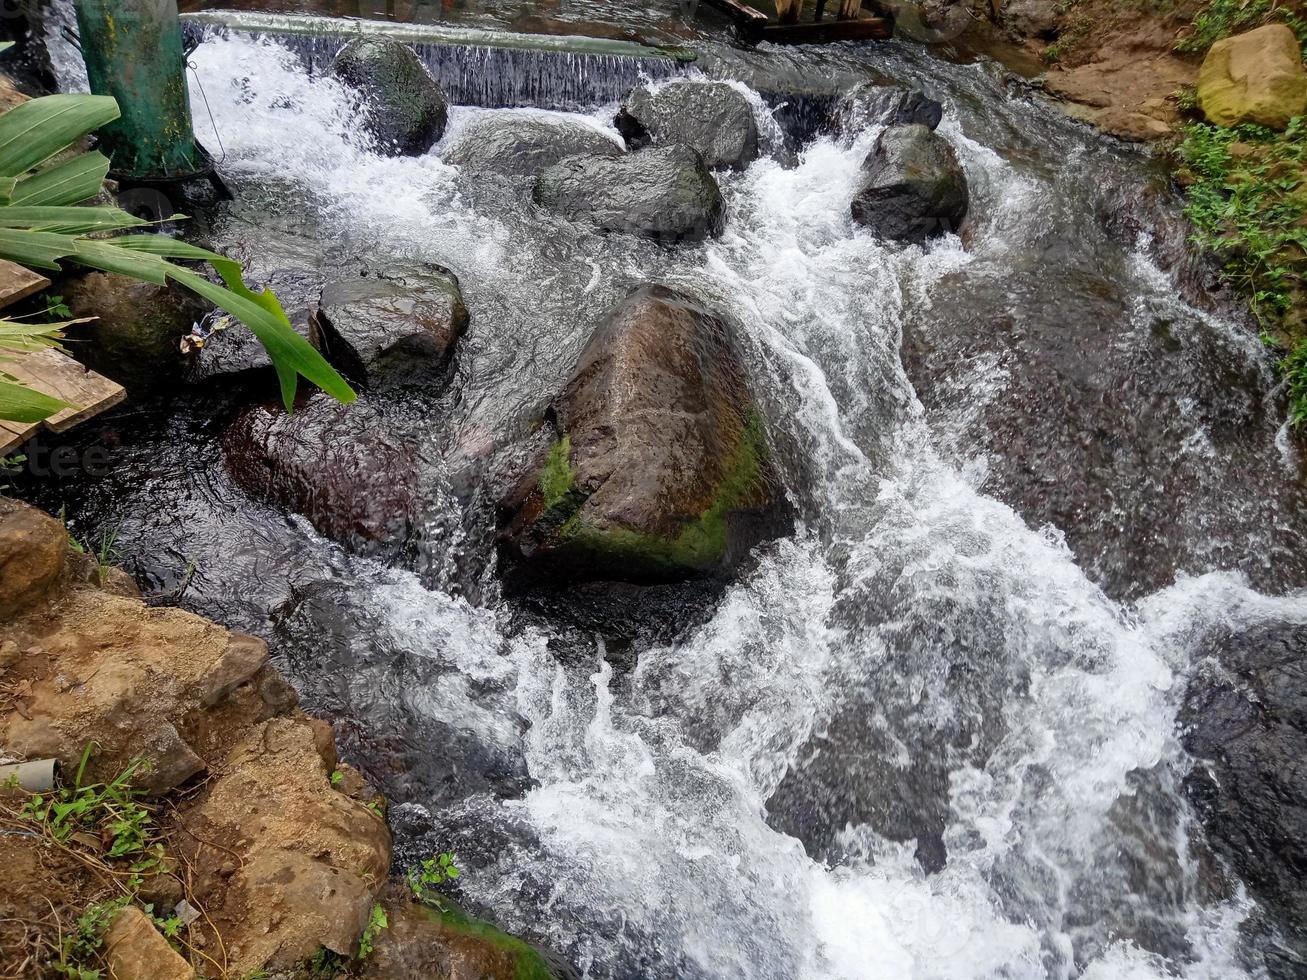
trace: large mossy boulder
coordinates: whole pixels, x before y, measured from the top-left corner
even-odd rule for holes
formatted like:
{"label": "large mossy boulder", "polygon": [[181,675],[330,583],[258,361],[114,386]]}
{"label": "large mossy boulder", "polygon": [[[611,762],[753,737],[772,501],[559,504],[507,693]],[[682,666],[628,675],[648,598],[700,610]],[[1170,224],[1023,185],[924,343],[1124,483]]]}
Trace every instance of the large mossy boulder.
{"label": "large mossy boulder", "polygon": [[502,112],[479,117],[458,131],[441,153],[445,162],[477,173],[488,172],[519,176],[534,176],[565,158],[578,155],[617,157],[624,152],[621,145],[594,126],[577,119],[516,112]]}
{"label": "large mossy boulder", "polygon": [[678,81],[657,88],[641,87],[631,92],[616,119],[616,125],[630,146],[683,144],[697,150],[709,168],[743,168],[758,156],[758,132],[752,105],[744,95],[727,83]]}
{"label": "large mossy boulder", "polygon": [[719,187],[698,152],[680,144],[616,157],[589,155],[568,157],[539,174],[533,191],[536,203],[573,220],[586,221],[605,231],[624,232],[654,238],[664,242],[698,241],[721,233],[725,204]]}
{"label": "large mossy boulder", "polygon": [[255,497],[304,515],[321,533],[366,552],[395,550],[407,537],[417,505],[417,449],[413,440],[393,427],[381,411],[363,397],[348,406],[318,392],[297,405],[294,414],[287,414],[279,404],[256,404],[239,413],[223,435],[222,444],[227,467],[236,483]]}
{"label": "large mossy boulder", "polygon": [[547,956],[528,943],[506,933],[490,923],[467,914],[448,898],[441,899],[442,910],[412,901],[404,888],[390,885],[382,896],[389,927],[377,935],[372,953],[364,960],[359,977],[377,980],[423,980],[440,977],[486,980],[560,980],[568,974],[562,966],[551,964]]}
{"label": "large mossy boulder", "polygon": [[573,579],[672,581],[724,572],[760,539],[783,532],[787,519],[783,495],[771,461],[762,419],[751,395],[731,326],[692,297],[653,284],[636,289],[616,307],[594,333],[565,389],[549,408],[550,445],[501,504],[501,540],[509,557],[525,569]]}
{"label": "large mossy boulder", "polygon": [[859,183],[852,202],[853,219],[882,238],[907,243],[921,243],[933,237],[958,231],[968,212],[969,198],[966,178],[951,143],[924,124],[891,126],[881,135],[863,163]]}
{"label": "large mossy boulder", "polygon": [[1226,127],[1252,123],[1280,130],[1286,128],[1291,119],[1307,111],[1307,75],[1304,70],[1299,43],[1292,30],[1283,24],[1274,24],[1216,42],[1209,51],[1200,69],[1197,84],[1198,102],[1205,116],[1213,123]]}
{"label": "large mossy boulder", "polygon": [[333,67],[334,75],[361,95],[363,120],[368,131],[383,151],[399,155],[420,155],[426,153],[444,134],[448,117],[448,102],[441,88],[411,48],[390,38],[363,37],[350,42],[337,54]]}
{"label": "large mossy boulder", "polygon": [[71,328],[67,336],[75,342],[69,345],[80,361],[126,387],[133,396],[176,383],[184,363],[181,341],[213,308],[205,300],[173,283],[163,286],[139,281],[116,273],[93,272],[63,281],[61,288],[63,299],[74,317],[94,317],[94,321]]}
{"label": "large mossy boulder", "polygon": [[382,381],[429,383],[444,373],[458,341],[468,329],[469,317],[456,275],[436,264],[425,264],[420,269],[353,276],[330,283],[322,289],[320,301],[311,319],[311,339],[337,367],[368,385]]}

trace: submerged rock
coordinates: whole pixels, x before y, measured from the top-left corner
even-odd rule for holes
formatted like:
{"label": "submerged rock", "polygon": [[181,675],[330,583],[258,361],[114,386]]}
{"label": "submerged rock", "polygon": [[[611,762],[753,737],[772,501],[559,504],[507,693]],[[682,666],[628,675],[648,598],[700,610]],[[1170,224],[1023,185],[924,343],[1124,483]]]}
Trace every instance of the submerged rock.
{"label": "submerged rock", "polygon": [[1285,24],[1272,24],[1215,42],[1205,57],[1197,79],[1197,99],[1204,114],[1211,122],[1227,127],[1251,123],[1284,130],[1291,119],[1307,111],[1307,74],[1304,70],[1299,43],[1293,31]]}
{"label": "submerged rock", "polygon": [[725,571],[759,540],[782,530],[785,505],[770,458],[762,419],[751,396],[730,325],[689,296],[655,285],[635,289],[595,331],[563,393],[553,402],[549,413],[554,439],[545,456],[501,505],[501,538],[510,556],[535,568],[575,578],[607,578],[632,581],[674,580]]}
{"label": "submerged rock", "polygon": [[535,203],[573,219],[587,221],[606,231],[626,232],[671,242],[683,240],[696,241],[721,233],[725,204],[719,188],[700,155],[688,146],[676,145],[613,158],[589,155],[570,157],[546,169],[537,179],[534,190]]}
{"label": "submerged rock", "polygon": [[397,41],[379,37],[363,37],[350,42],[337,54],[333,67],[334,74],[361,95],[364,123],[383,151],[401,155],[420,155],[426,153],[443,135],[447,124],[448,104],[445,94],[411,48]]}
{"label": "submerged rock", "polygon": [[919,124],[935,130],[942,118],[943,106],[918,90],[868,82],[857,86],[840,98],[834,114],[836,129],[848,136],[873,126],[893,126]]}
{"label": "submerged rock", "polygon": [[373,952],[365,962],[360,977],[378,980],[426,980],[433,977],[465,977],[480,980],[555,980],[567,974],[563,968],[551,964],[541,952],[526,942],[503,932],[491,924],[468,915],[449,899],[442,899],[442,911],[414,902],[405,888],[393,886],[384,894],[383,903],[389,925],[377,938]]}
{"label": "submerged rock", "polygon": [[180,340],[213,309],[207,301],[173,283],[163,287],[114,273],[93,272],[66,280],[61,287],[64,301],[75,317],[94,317],[95,321],[69,329],[70,349],[87,365],[125,386],[134,395],[176,383],[184,363]]}
{"label": "submerged rock", "polygon": [[323,288],[320,301],[311,319],[313,341],[339,369],[367,383],[383,380],[429,382],[441,375],[451,360],[456,343],[467,330],[469,318],[456,275],[445,268],[427,263],[420,270],[359,276],[332,282]]}
{"label": "submerged rock", "polygon": [[707,83],[678,81],[653,89],[647,86],[634,89],[614,121],[630,146],[683,144],[697,150],[708,167],[742,169],[758,156],[758,132],[752,105],[738,90],[723,82]]}
{"label": "submerged rock", "polygon": [[441,154],[445,162],[478,172],[486,171],[517,176],[533,176],[568,157],[579,155],[614,157],[622,155],[623,147],[594,127],[578,120],[507,112],[480,117],[468,124]]}
{"label": "submerged rock", "polygon": [[1301,976],[1307,965],[1307,894],[1302,887],[1303,869],[1307,867],[1307,773],[1301,762],[1307,741],[1307,626],[1287,623],[1267,625],[1222,637],[1215,645],[1216,664],[1211,662],[1192,680],[1181,715],[1187,749],[1200,761],[1185,785],[1213,845],[1231,864],[1278,927],[1288,948],[1272,953],[1276,962],[1268,963],[1273,977]]}
{"label": "submerged rock", "polygon": [[914,124],[887,128],[863,162],[860,184],[852,203],[853,219],[884,238],[907,243],[921,243],[932,237],[958,231],[968,211],[968,189],[965,175],[954,151],[948,141],[924,125]]}
{"label": "submerged rock", "polygon": [[321,533],[365,550],[396,545],[407,537],[416,507],[416,445],[408,438],[395,432],[378,410],[362,398],[347,406],[322,393],[315,393],[288,416],[279,404],[255,405],[239,414],[224,434],[222,443],[228,470],[239,485],[253,495],[304,515]]}

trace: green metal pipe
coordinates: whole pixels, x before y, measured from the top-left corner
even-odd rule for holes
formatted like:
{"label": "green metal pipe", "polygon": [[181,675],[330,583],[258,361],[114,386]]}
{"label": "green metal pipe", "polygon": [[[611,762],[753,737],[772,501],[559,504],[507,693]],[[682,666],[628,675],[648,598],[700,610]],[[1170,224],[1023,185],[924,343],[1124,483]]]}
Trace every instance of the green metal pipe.
{"label": "green metal pipe", "polygon": [[120,106],[121,118],[101,129],[102,149],[111,159],[114,176],[150,180],[184,178],[200,172],[203,159],[195,143],[185,76],[185,62],[176,0],[75,0],[82,49],[92,93],[113,96]]}

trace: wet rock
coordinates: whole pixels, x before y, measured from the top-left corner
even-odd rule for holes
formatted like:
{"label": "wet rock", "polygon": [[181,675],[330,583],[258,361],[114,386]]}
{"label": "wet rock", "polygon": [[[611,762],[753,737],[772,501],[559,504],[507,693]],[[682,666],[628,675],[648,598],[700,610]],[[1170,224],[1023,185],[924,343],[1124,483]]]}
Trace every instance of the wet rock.
{"label": "wet rock", "polygon": [[[272,362],[265,348],[247,327],[227,316],[219,320],[223,328],[210,331],[202,347],[194,347],[185,357],[185,378],[192,383],[201,383],[216,379],[228,380],[249,372],[271,370]],[[322,272],[315,270],[277,268],[259,278],[263,287],[273,291],[296,332],[315,343],[310,326],[310,318],[317,305],[323,286]],[[203,326],[211,326],[213,318]]]}
{"label": "wet rock", "polygon": [[1307,530],[1307,492],[1299,462],[1284,456],[1275,443],[1283,417],[1270,367],[1256,348],[1255,335],[1204,320],[1178,304],[1153,302],[1141,309],[1128,284],[1137,280],[1119,245],[1109,241],[1088,212],[1072,238],[1051,235],[943,277],[930,288],[930,306],[905,318],[902,354],[905,370],[933,425],[961,465],[982,465],[983,491],[1011,505],[1031,527],[1059,528],[1084,573],[1113,596],[1135,597],[1169,585],[1179,570],[1238,569],[1262,589],[1281,590],[1307,573],[1307,555],[1299,544]]}
{"label": "wet rock", "polygon": [[1211,122],[1227,127],[1251,123],[1284,130],[1291,119],[1307,111],[1307,74],[1304,70],[1299,44],[1292,30],[1284,24],[1272,24],[1214,43],[1204,60],[1197,80],[1197,97],[1204,114]]}
{"label": "wet rock", "polygon": [[881,136],[863,163],[860,184],[852,203],[853,219],[884,238],[907,243],[921,243],[932,237],[959,230],[968,210],[968,189],[965,175],[951,144],[923,124],[890,127]]}
{"label": "wet rock", "polygon": [[535,203],[575,220],[588,221],[604,231],[626,232],[656,238],[666,242],[701,240],[721,232],[725,206],[719,187],[699,154],[686,146],[676,145],[618,157],[576,156],[559,162],[539,175],[534,188]]}
{"label": "wet rock", "polygon": [[96,743],[85,772],[89,780],[109,781],[139,758],[148,764],[132,781],[157,794],[179,785],[206,769],[204,760],[230,739],[227,728],[289,706],[282,702],[270,707],[263,695],[268,651],[263,641],[233,634],[201,618],[176,609],[151,609],[138,599],[118,596],[74,580],[62,585],[58,601],[34,608],[0,628],[0,646],[10,643],[24,652],[5,676],[24,691],[15,709],[0,717],[0,744],[28,758],[56,757],[70,771],[77,767],[87,744]]}
{"label": "wet rock", "polygon": [[479,117],[462,129],[442,154],[444,161],[476,173],[486,171],[517,176],[534,176],[565,158],[578,155],[613,157],[622,155],[623,149],[616,141],[594,127],[578,120],[509,112]]}
{"label": "wet rock", "polygon": [[1002,5],[1002,24],[1019,36],[1031,38],[1052,38],[1057,33],[1060,7],[1058,0],[1013,0]]}
{"label": "wet rock", "polygon": [[1279,929],[1284,947],[1275,956],[1282,968],[1271,962],[1272,976],[1300,976],[1307,959],[1307,894],[1302,887],[1303,868],[1307,868],[1307,770],[1301,765],[1307,737],[1307,625],[1277,622],[1214,638],[1211,647],[1213,658],[1192,679],[1181,714],[1185,746],[1200,761],[1186,781],[1187,792],[1207,831],[1210,843],[1228,860]]}
{"label": "wet rock", "polygon": [[763,421],[752,398],[730,324],[691,297],[654,284],[635,289],[594,332],[567,386],[548,411],[553,440],[544,457],[501,504],[501,538],[510,556],[535,568],[578,578],[609,578],[628,581],[673,580],[725,571],[761,538],[775,533],[783,524],[784,499],[771,465]]}
{"label": "wet rock", "polygon": [[351,955],[390,866],[390,836],[383,816],[333,788],[310,725],[303,719],[277,717],[256,728],[232,748],[202,796],[179,810],[186,855],[197,872],[192,889],[226,948],[230,973],[239,976],[261,968],[291,968],[324,948],[345,956]]}
{"label": "wet rock", "polygon": [[196,974],[184,958],[172,948],[168,941],[141,910],[129,905],[118,913],[104,936],[104,956],[111,976],[119,980],[192,980]]}
{"label": "wet rock", "polygon": [[697,150],[708,167],[742,169],[758,156],[758,133],[752,105],[738,90],[723,82],[676,81],[656,88],[640,87],[630,94],[614,122],[630,146],[683,144]]}
{"label": "wet rock", "polygon": [[257,404],[238,414],[222,437],[226,465],[234,480],[250,494],[304,515],[322,534],[366,550],[373,545],[398,544],[408,535],[416,505],[417,445],[392,427],[377,408],[362,398],[347,406],[322,393],[313,394],[288,415],[279,404]]}
{"label": "wet rock", "polygon": [[311,319],[312,340],[338,368],[368,384],[383,380],[429,384],[442,376],[452,357],[456,343],[467,330],[469,318],[456,275],[442,267],[428,263],[418,271],[381,273],[338,280],[323,287],[319,304]]}
{"label": "wet rock", "polygon": [[383,899],[390,926],[377,938],[373,953],[366,959],[360,977],[378,980],[425,980],[432,977],[465,977],[480,980],[553,980],[564,972],[552,965],[540,951],[524,941],[503,932],[487,922],[469,916],[448,899],[441,900],[446,910],[437,910],[412,901],[404,888],[392,886]]}
{"label": "wet rock", "polygon": [[7,498],[0,498],[0,623],[42,598],[63,571],[68,545],[68,534],[61,523],[38,509]]}
{"label": "wet rock", "polygon": [[64,301],[75,317],[96,317],[94,321],[70,329],[67,336],[76,341],[68,346],[88,366],[125,386],[134,395],[175,384],[184,365],[180,344],[182,338],[213,309],[210,303],[175,284],[162,286],[141,282],[115,273],[93,272],[64,281],[61,287]]}
{"label": "wet rock", "polygon": [[337,54],[333,67],[336,76],[361,94],[365,125],[383,151],[399,155],[420,155],[426,153],[442,136],[447,125],[448,103],[443,91],[411,48],[397,41],[378,37],[364,37],[350,42]]}
{"label": "wet rock", "polygon": [[924,125],[933,131],[942,119],[943,109],[942,104],[915,89],[868,82],[857,86],[842,97],[836,107],[834,114],[835,125],[838,131],[851,136],[862,130],[875,126]]}

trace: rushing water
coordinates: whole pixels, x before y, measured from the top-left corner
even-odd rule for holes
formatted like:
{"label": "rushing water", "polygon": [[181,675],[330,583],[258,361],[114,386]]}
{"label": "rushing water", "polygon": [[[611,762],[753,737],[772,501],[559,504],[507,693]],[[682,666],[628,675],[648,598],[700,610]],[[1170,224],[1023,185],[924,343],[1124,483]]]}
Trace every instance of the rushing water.
{"label": "rushing water", "polygon": [[[1168,538],[1145,542],[1168,572],[1160,582],[1121,582],[1101,572],[1137,531],[1128,519],[1072,551],[1076,527],[1043,525],[991,482],[991,446],[975,436],[1015,384],[1003,359],[977,354],[957,364],[947,397],[924,405],[905,371],[901,344],[944,323],[994,331],[990,307],[967,303],[1037,253],[1098,277],[1127,298],[1120,332],[1152,336],[1159,321],[1222,352],[1262,396],[1272,387],[1268,362],[1246,329],[1190,307],[1152,259],[1145,236],[1111,236],[1096,220],[1106,201],[1147,177],[1143,155],[1109,144],[1009,88],[993,65],[949,66],[900,47],[709,53],[703,67],[759,90],[823,91],[874,72],[914,80],[947,104],[943,126],[969,174],[975,227],[924,249],[887,247],[851,225],[849,205],[859,164],[876,134],[822,135],[795,149],[757,96],[768,156],[722,179],[729,219],[720,240],[676,249],[580,229],[535,210],[521,184],[448,168],[438,158],[384,159],[359,142],[346,94],[275,43],[237,36],[208,39],[193,56],[238,198],[210,231],[261,275],[331,276],[333,269],[431,259],[458,271],[473,319],[451,387],[388,406],[390,421],[421,439],[425,509],[420,539],[398,566],[350,553],[232,486],[216,441],[239,389],[193,394],[109,423],[116,446],[109,474],[94,483],[46,486],[45,503],[69,499],[76,528],[115,527],[140,576],[165,593],[195,564],[186,605],[267,637],[311,708],[333,717],[345,748],[391,796],[402,857],[452,845],[468,866],[461,896],[499,921],[559,952],[587,976],[673,978],[1229,978],[1257,973],[1238,936],[1251,902],[1217,875],[1178,786],[1189,764],[1174,731],[1183,686],[1213,629],[1307,620],[1302,571],[1285,558],[1302,539],[1252,493],[1294,501],[1295,474],[1272,424],[1241,429],[1248,483],[1220,473],[1205,451],[1218,427],[1171,386],[1155,396],[1200,466],[1170,519],[1202,525],[1202,549]],[[653,279],[700,294],[735,319],[800,524],[791,538],[762,547],[732,586],[654,624],[589,621],[501,595],[493,568],[491,488],[606,310],[633,285]],[[1024,308],[1040,299],[1014,286],[1004,294],[1016,316],[1060,315],[1071,330],[1096,307]],[[614,106],[594,104],[589,119],[607,128]],[[489,109],[457,108],[452,130]]]}

